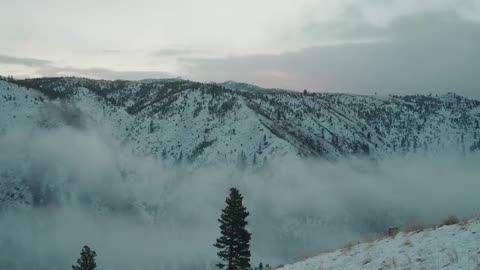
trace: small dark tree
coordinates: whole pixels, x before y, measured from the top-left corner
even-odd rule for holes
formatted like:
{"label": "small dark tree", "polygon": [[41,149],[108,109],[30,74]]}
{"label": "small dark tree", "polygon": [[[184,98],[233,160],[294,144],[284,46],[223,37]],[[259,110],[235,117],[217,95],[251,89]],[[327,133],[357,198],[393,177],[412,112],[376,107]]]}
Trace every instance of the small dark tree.
{"label": "small dark tree", "polygon": [[225,199],[227,205],[222,211],[221,217],[218,221],[220,222],[221,236],[216,241],[214,246],[221,250],[217,254],[223,262],[216,264],[222,270],[226,265],[226,270],[243,270],[250,269],[250,258],[251,254],[249,250],[251,235],[246,228],[248,223],[246,219],[249,215],[249,213],[243,205],[243,197],[236,188],[231,188],[229,196]]}
{"label": "small dark tree", "polygon": [[178,164],[182,162],[183,160],[183,151],[180,151],[180,153],[176,160],[177,165]]}
{"label": "small dark tree", "polygon": [[153,120],[151,120],[149,128],[149,132],[152,133],[154,132],[154,127]]}
{"label": "small dark tree", "polygon": [[72,265],[72,269],[75,270],[96,270],[96,265],[95,258],[97,255],[95,251],[91,250],[88,246],[84,246],[81,252],[81,256],[77,261],[77,265]]}
{"label": "small dark tree", "polygon": [[241,169],[245,169],[247,165],[247,157],[243,150],[242,150],[239,155],[238,163],[238,167]]}

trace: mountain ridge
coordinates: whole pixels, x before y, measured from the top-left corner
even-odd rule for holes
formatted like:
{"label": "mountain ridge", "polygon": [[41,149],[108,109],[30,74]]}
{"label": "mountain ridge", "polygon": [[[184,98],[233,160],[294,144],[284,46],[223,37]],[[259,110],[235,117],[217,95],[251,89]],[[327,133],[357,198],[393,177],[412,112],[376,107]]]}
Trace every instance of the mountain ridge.
{"label": "mountain ridge", "polygon": [[[395,153],[442,151],[447,148],[463,152],[477,149],[480,135],[480,101],[464,97],[451,93],[439,96],[425,95],[386,96],[321,93],[303,93],[284,90],[274,91],[242,83],[231,82],[221,83],[202,83],[178,79],[167,79],[132,81],[118,80],[112,81],[70,77],[59,77],[17,80],[3,83],[40,91],[43,99],[76,105],[81,104],[97,111],[102,111],[103,116],[91,115],[94,122],[110,122],[115,126],[121,125],[125,131],[117,130],[115,137],[121,137],[123,141],[129,141],[140,154],[175,160],[187,157],[191,160],[200,159],[199,164],[217,162],[214,152],[224,156],[235,155],[225,159],[230,163],[238,163],[247,157],[247,164],[253,165],[255,158],[257,163],[288,154],[331,160],[354,155],[365,155],[378,158]],[[4,95],[2,102],[9,102]],[[122,117],[112,116],[120,113]]]}

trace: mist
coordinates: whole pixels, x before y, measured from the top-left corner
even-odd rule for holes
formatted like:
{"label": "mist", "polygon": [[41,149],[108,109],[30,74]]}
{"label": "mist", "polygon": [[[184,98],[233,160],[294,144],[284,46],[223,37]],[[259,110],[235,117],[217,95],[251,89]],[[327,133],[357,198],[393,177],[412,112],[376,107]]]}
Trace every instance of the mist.
{"label": "mist", "polygon": [[480,202],[478,177],[480,157],[477,153],[462,156],[451,153],[434,156],[416,155],[392,157],[384,160],[346,159],[334,163],[316,160],[300,160],[293,156],[271,161],[263,168],[242,170],[226,165],[205,166],[197,168],[187,164],[172,165],[148,157],[132,155],[130,150],[110,136],[107,128],[64,126],[45,128],[19,126],[0,135],[0,195],[15,193],[15,200],[4,201],[0,207],[0,269],[67,269],[76,261],[83,245],[88,245],[98,253],[97,262],[99,269],[211,269],[217,261],[213,244],[219,233],[217,220],[230,187],[238,187],[244,196],[244,203],[251,214],[249,228],[252,234],[252,266],[262,262],[276,265],[319,253],[322,249],[338,247],[344,241],[364,238],[373,233],[384,232],[388,226],[397,226],[412,222],[438,222],[450,213],[463,217],[478,214]]}

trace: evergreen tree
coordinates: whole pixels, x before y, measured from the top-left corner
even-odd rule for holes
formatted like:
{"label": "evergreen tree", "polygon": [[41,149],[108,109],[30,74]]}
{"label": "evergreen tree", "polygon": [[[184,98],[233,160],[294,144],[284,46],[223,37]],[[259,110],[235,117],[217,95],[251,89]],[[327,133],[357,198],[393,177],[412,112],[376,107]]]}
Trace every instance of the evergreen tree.
{"label": "evergreen tree", "polygon": [[149,128],[149,132],[152,133],[154,132],[154,127],[153,120],[151,120]]}
{"label": "evergreen tree", "polygon": [[245,169],[247,165],[247,157],[243,150],[242,150],[239,155],[238,163],[238,167],[241,169]]}
{"label": "evergreen tree", "polygon": [[251,235],[246,228],[248,223],[246,219],[249,215],[249,213],[243,205],[243,198],[238,189],[231,187],[229,197],[225,198],[227,206],[222,210],[221,218],[218,220],[220,224],[221,234],[214,245],[216,247],[221,250],[217,254],[223,262],[216,264],[222,270],[226,265],[226,270],[243,270],[250,269],[250,258],[251,254],[249,250]]}
{"label": "evergreen tree", "polygon": [[183,151],[180,151],[180,153],[176,160],[176,164],[180,164],[183,160]]}
{"label": "evergreen tree", "polygon": [[84,246],[81,252],[81,256],[77,261],[77,265],[72,265],[72,269],[75,270],[97,270],[96,265],[95,258],[97,255],[95,251],[91,250],[88,246]]}

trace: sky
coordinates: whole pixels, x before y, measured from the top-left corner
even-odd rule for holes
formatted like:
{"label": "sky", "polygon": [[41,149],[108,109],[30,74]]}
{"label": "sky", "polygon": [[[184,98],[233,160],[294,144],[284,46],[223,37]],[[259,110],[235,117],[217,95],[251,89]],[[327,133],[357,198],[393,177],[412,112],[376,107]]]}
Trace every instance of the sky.
{"label": "sky", "polygon": [[135,79],[177,77],[205,82],[235,80],[263,86],[299,90],[362,93],[440,93],[449,91],[480,98],[480,0],[298,0],[294,1],[262,0],[223,1],[219,0],[179,0],[175,1],[155,0],[86,0],[82,1],[60,0],[2,0],[0,12],[0,74],[19,77],[62,76],[79,76],[103,79]]}

